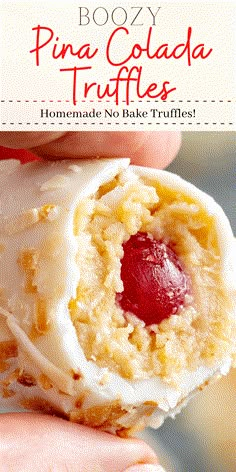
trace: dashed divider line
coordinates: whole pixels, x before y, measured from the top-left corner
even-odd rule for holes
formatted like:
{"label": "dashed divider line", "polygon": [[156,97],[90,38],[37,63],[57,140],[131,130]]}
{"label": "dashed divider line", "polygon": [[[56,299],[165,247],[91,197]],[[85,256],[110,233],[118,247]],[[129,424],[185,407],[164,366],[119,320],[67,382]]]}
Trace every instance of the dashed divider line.
{"label": "dashed divider line", "polygon": [[98,122],[100,123],[92,122],[93,123],[85,122],[81,123],[77,122],[69,122],[65,123],[61,122],[55,123],[57,122],[49,122],[51,123],[43,122],[42,123],[36,122],[33,123],[29,122],[24,122],[26,123],[20,122],[15,123],[13,122],[2,122],[1,125],[36,125],[34,126],[41,125],[76,125],[89,125],[93,126],[98,125],[104,126],[105,125],[134,125],[132,126],[141,125],[152,125],[150,126],[159,125],[213,125],[226,125],[226,126],[230,125],[230,126],[234,125],[234,122],[202,122],[204,123],[198,122],[195,123],[191,122],[186,122],[188,123],[182,122],[150,122],[146,123],[142,122],[130,122],[132,123],[126,122],[121,123],[115,122],[116,123],[110,122]]}
{"label": "dashed divider line", "polygon": [[[217,100],[213,99],[207,100],[209,99],[196,99],[192,100],[188,99],[180,99],[178,100],[168,100],[170,101],[164,100],[130,100],[130,103],[153,103],[151,102],[160,103],[181,103],[185,102],[189,103],[193,102],[194,103],[201,103],[199,102],[208,103],[214,103],[218,102],[223,103],[234,103],[234,100],[225,100],[219,99]],[[13,102],[22,103],[48,103],[73,103],[69,100],[50,100],[52,99],[44,100],[32,100],[28,99],[22,100],[17,100],[13,99],[5,100],[4,99],[0,101],[2,103],[15,103]],[[82,100],[76,102],[79,103],[112,103],[114,104],[115,102],[111,100]],[[122,103],[126,103],[126,101],[122,99]]]}

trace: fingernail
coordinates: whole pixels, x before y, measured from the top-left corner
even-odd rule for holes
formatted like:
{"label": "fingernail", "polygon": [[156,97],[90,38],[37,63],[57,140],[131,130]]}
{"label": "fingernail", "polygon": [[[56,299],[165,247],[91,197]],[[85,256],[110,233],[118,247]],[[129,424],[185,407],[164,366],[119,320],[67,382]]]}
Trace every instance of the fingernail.
{"label": "fingernail", "polygon": [[147,464],[138,464],[140,465],[135,465],[130,467],[123,472],[166,472],[164,468],[159,465]]}

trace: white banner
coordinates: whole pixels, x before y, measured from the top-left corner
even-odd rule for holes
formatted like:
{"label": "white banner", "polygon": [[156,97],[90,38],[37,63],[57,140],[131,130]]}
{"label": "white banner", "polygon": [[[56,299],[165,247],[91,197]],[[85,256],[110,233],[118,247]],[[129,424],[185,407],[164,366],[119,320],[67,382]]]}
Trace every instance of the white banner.
{"label": "white banner", "polygon": [[206,130],[225,131],[235,129],[235,36],[235,2],[156,3],[144,1],[142,6],[133,2],[101,2],[1,1],[0,63],[1,71],[0,121],[2,130],[158,130]]}

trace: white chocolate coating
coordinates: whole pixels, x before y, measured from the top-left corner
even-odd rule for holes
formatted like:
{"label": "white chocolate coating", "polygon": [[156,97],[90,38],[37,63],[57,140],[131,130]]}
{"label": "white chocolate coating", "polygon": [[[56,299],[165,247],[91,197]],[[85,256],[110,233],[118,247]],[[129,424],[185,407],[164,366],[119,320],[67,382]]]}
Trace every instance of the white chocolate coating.
{"label": "white chocolate coating", "polygon": [[[0,216],[0,288],[4,290],[0,302],[0,342],[16,340],[18,347],[18,357],[11,358],[9,369],[1,374],[3,385],[11,372],[18,368],[22,369],[37,380],[43,373],[49,380],[50,388],[41,388],[38,380],[35,385],[25,386],[21,382],[10,383],[13,394],[5,394],[0,403],[3,407],[17,409],[21,408],[25,399],[39,397],[66,415],[76,410],[75,403],[84,394],[82,410],[118,402],[124,413],[119,418],[119,427],[130,428],[136,423],[158,427],[166,416],[174,415],[186,400],[205,383],[212,379],[227,373],[232,363],[231,355],[211,367],[203,366],[194,371],[186,372],[180,385],[172,387],[159,378],[131,381],[96,365],[94,361],[87,361],[77,338],[76,331],[70,318],[68,307],[69,300],[75,296],[80,274],[75,261],[78,248],[76,238],[73,233],[73,216],[79,201],[96,192],[100,186],[114,178],[118,173],[129,166],[129,160],[124,158],[86,161],[35,162],[23,165],[13,160],[0,162],[1,201]],[[153,180],[157,179],[165,186],[194,197],[214,219],[221,255],[222,272],[226,288],[234,297],[236,288],[235,257],[235,245],[230,225],[223,211],[213,199],[179,177],[164,171],[130,166],[131,171],[139,176]],[[39,259],[36,280],[38,296],[47,301],[49,330],[32,340],[29,334],[29,329],[35,309],[35,296],[31,293],[26,293],[22,284],[22,276],[18,261],[20,252],[29,249],[44,255]],[[146,415],[145,406],[151,403],[154,405],[151,416]],[[118,427],[116,422],[112,426],[112,421],[104,429],[115,432]],[[46,214],[42,213],[42,208],[46,205],[52,205]],[[78,374],[77,378],[73,376],[73,372]]]}

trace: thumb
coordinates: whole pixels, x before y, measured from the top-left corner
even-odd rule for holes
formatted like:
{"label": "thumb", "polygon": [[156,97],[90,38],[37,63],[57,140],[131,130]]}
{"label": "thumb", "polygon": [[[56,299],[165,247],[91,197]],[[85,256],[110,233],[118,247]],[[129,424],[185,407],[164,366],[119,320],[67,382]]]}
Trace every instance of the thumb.
{"label": "thumb", "polygon": [[137,464],[157,464],[157,459],[152,449],[141,440],[130,438],[124,439],[116,437],[108,433],[100,432],[81,425],[74,424],[58,418],[28,413],[1,414],[0,433],[1,440],[0,451],[0,457],[7,470],[14,472],[45,472],[49,470],[60,472],[70,471],[96,472],[122,472],[126,469]]}

